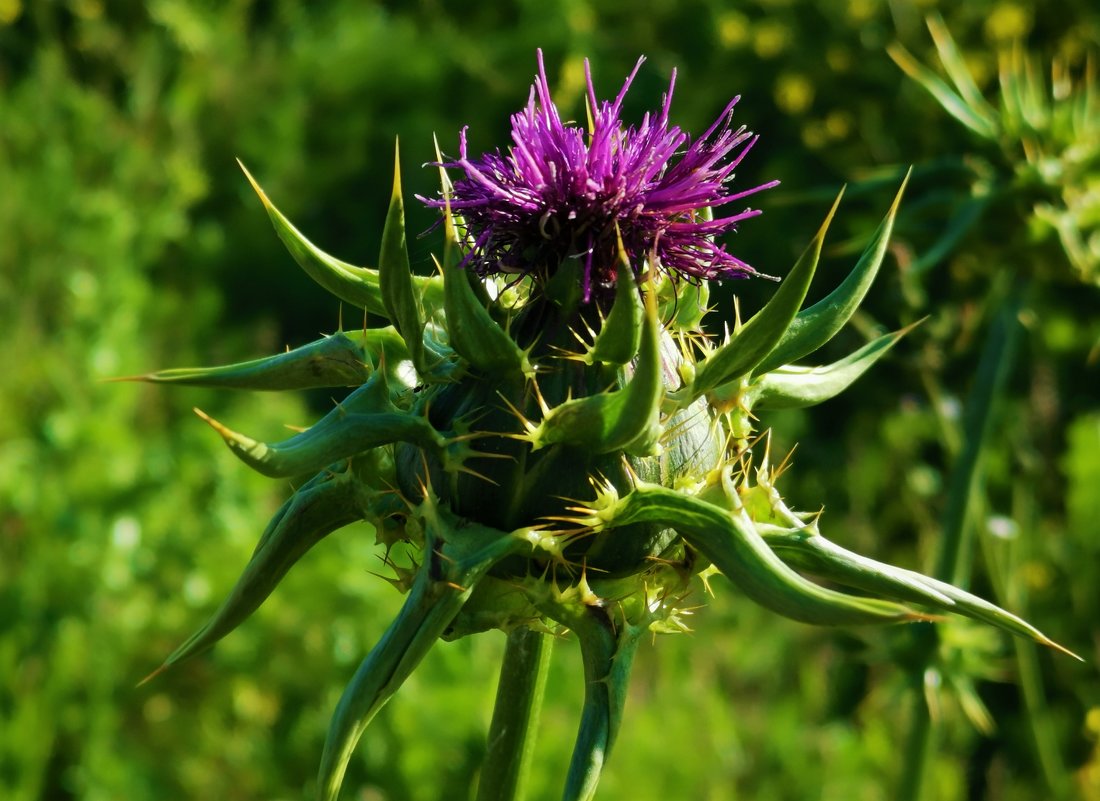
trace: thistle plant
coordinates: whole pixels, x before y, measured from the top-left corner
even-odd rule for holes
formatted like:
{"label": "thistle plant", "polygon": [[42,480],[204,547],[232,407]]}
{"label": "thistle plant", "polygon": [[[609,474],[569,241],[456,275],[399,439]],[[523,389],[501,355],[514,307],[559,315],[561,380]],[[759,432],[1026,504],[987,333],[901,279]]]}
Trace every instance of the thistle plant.
{"label": "thistle plant", "polygon": [[719,572],[751,600],[785,617],[815,625],[844,626],[934,620],[942,611],[961,614],[1060,649],[1029,623],[950,584],[851,552],[823,535],[819,516],[792,510],[776,486],[786,462],[775,463],[758,422],[768,410],[821,404],[846,389],[897,342],[905,330],[879,336],[839,362],[816,367],[796,365],[831,339],[853,315],[882,264],[901,192],[847,278],[822,301],[801,310],[836,206],[769,301],[746,322],[734,317],[722,338],[703,333],[710,282],[759,274],[717,239],[760,212],[741,203],[776,182],[737,189],[734,173],[757,139],[732,121],[736,97],[704,134],[694,139],[669,121],[675,75],[659,109],[628,128],[621,120],[621,106],[642,59],[612,101],[598,101],[588,74],[586,125],[565,122],[554,105],[541,56],[527,107],[513,117],[510,148],[471,158],[462,133],[458,157],[447,161],[436,147],[442,194],[421,200],[440,212],[443,245],[432,276],[413,274],[407,250],[399,164],[376,268],[352,266],[309,243],[248,176],[291,255],[323,288],[385,325],[337,333],[278,356],[216,368],[169,370],[142,377],[148,381],[259,390],[355,387],[316,425],[281,442],[259,442],[200,413],[244,463],[270,477],[308,477],[277,512],[228,598],[207,623],[165,660],[158,672],[211,648],[257,609],[303,553],[353,520],[371,522],[405,605],[350,681],[335,711],[321,760],[317,798],[335,799],[358,737],[435,643],[496,629],[509,635],[479,799],[521,798],[551,640],[572,636],[583,654],[585,697],[563,799],[591,799],[622,719],[632,660],[644,637],[687,630],[685,616]]}
{"label": "thistle plant", "polygon": [[1019,269],[1046,279],[1068,276],[1092,286],[1100,282],[1100,114],[1100,95],[1097,91],[1094,65],[1090,61],[1077,81],[1064,59],[1051,62],[1049,83],[1045,86],[1040,61],[1019,44],[998,54],[998,90],[992,100],[985,97],[943,19],[935,14],[926,20],[946,80],[896,42],[887,51],[902,70],[926,90],[950,116],[963,125],[974,138],[976,147],[958,165],[971,182],[969,197],[952,210],[942,239],[918,260],[917,269],[930,267],[953,251],[968,231],[992,208],[1007,207],[1015,218],[1024,209],[1026,235],[1018,245],[1030,250],[1052,238],[1064,252],[1065,259],[1050,260],[1055,266],[1071,268],[1048,273],[1047,260],[1024,260]]}

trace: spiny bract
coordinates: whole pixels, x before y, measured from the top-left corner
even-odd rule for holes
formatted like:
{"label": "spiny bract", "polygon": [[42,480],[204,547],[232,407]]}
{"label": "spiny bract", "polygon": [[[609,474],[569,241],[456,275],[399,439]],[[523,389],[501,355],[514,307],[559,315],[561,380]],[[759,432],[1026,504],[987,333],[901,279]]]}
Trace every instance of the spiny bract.
{"label": "spiny bract", "polygon": [[[398,170],[376,269],[355,267],[326,254],[302,237],[253,181],[280,238],[305,271],[340,299],[389,324],[356,332],[341,332],[278,356],[223,368],[166,370],[145,380],[264,390],[355,386],[317,425],[282,442],[263,444],[205,417],[232,450],[254,469],[274,478],[315,473],[278,510],[228,600],[160,669],[207,650],[255,611],[295,562],[326,535],[358,519],[372,523],[382,544],[406,543],[420,554],[393,582],[408,594],[398,618],[360,666],[336,709],[322,759],[318,796],[334,800],[355,742],[373,716],[438,640],[486,630],[574,633],[581,645],[587,682],[582,720],[563,798],[591,799],[622,713],[633,652],[645,633],[684,630],[681,607],[692,583],[719,570],[753,601],[790,618],[818,625],[904,622],[930,618],[923,608],[965,615],[1055,645],[1020,618],[947,584],[854,554],[823,538],[814,518],[789,510],[774,486],[777,470],[755,429],[756,413],[778,408],[809,406],[838,395],[896,343],[904,331],[879,337],[833,365],[810,368],[792,365],[827,342],[848,321],[883,261],[897,199],[849,276],[824,300],[801,311],[831,215],[765,307],[718,342],[703,335],[709,279],[752,273],[712,237],[756,212],[722,214],[711,210],[749,193],[730,191],[733,169],[755,139],[728,126],[732,105],[694,144],[667,120],[671,89],[660,111],[636,128],[624,129],[618,116],[626,85],[613,103],[597,104],[590,80],[588,129],[561,123],[541,65],[527,110],[515,116],[513,150],[446,164],[440,154],[444,245],[436,273],[428,278],[411,273]],[[806,580],[798,569],[857,591],[849,594]],[[466,174],[452,185],[442,166],[458,167]]]}

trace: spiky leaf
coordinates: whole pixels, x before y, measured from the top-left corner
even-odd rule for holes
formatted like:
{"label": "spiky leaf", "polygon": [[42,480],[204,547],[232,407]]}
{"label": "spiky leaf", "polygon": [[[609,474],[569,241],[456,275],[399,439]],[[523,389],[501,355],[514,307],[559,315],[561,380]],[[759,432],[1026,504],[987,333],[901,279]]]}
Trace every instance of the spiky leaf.
{"label": "spiky leaf", "polygon": [[[876,338],[845,358],[829,365],[817,367],[799,367],[789,366],[775,369],[764,375],[747,390],[746,407],[755,410],[793,408],[813,406],[835,397],[849,387],[900,340],[913,326],[904,329]],[[716,392],[716,396],[721,397],[720,392]]]}
{"label": "spiky leaf", "polygon": [[831,339],[848,321],[862,302],[877,274],[885,255],[901,199],[912,171],[905,176],[890,208],[852,271],[836,289],[822,300],[797,314],[775,347],[755,370],[761,375],[779,366],[791,363],[815,351]]}

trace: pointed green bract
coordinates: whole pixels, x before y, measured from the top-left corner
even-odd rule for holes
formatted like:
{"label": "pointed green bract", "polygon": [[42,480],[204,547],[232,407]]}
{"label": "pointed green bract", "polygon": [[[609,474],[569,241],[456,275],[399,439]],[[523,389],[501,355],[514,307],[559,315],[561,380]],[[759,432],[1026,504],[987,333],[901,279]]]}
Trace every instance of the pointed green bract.
{"label": "pointed green bract", "polygon": [[459,264],[453,226],[449,218],[445,222],[447,237],[443,263],[444,305],[451,347],[472,366],[486,373],[513,377],[530,376],[535,372],[526,354],[492,317],[473,292],[466,272]]}
{"label": "pointed green bract", "polygon": [[908,570],[884,564],[848,551],[817,534],[797,530],[775,529],[765,535],[766,540],[782,558],[801,568],[833,581],[861,590],[930,606],[973,618],[1063,652],[1080,661],[1080,657],[1051,640],[1026,621],[995,605],[948,583]]}
{"label": "pointed green bract", "polygon": [[649,455],[656,447],[660,432],[659,415],[663,394],[656,301],[652,292],[647,292],[645,315],[638,357],[632,376],[623,388],[567,401],[551,409],[537,426],[533,426],[528,436],[534,450],[551,445],[562,444],[580,448],[591,454],[602,454],[619,450],[638,455]]}
{"label": "pointed green bract", "polygon": [[586,355],[586,362],[591,364],[597,361],[612,364],[624,365],[630,362],[638,352],[641,342],[645,309],[631,268],[620,242],[620,254],[616,284],[616,296],[608,316],[591,349]]}
{"label": "pointed green bract", "polygon": [[836,289],[822,300],[797,314],[775,347],[756,369],[757,374],[763,374],[780,366],[791,363],[815,351],[829,341],[848,321],[862,302],[877,274],[885,255],[901,199],[911,174],[911,169],[906,175],[889,210],[852,271]]}
{"label": "pointed green bract", "polygon": [[398,689],[444,632],[469,595],[474,585],[497,561],[524,546],[523,538],[475,524],[462,524],[428,497],[417,511],[425,526],[425,556],[401,612],[363,662],[341,697],[329,728],[319,771],[317,798],[321,801],[335,801],[349,760],[356,744],[371,719]]}
{"label": "pointed green bract", "polygon": [[391,401],[384,372],[376,372],[368,382],[354,392],[339,406],[310,428],[282,442],[271,444],[258,441],[230,429],[196,409],[196,413],[220,434],[232,452],[257,472],[270,477],[290,477],[315,472],[333,462],[379,446],[396,442],[413,442],[435,453],[443,453],[447,444],[445,437],[434,429],[424,417],[398,409]]}
{"label": "pointed green bract", "polygon": [[[905,329],[876,338],[845,358],[829,365],[818,367],[785,367],[776,369],[764,375],[747,390],[746,406],[754,410],[810,407],[835,397],[849,387],[896,344],[913,326]],[[722,397],[720,390],[715,393],[717,399]]]}
{"label": "pointed green bract", "polygon": [[814,239],[768,303],[739,330],[735,331],[728,342],[713,351],[697,366],[694,378],[689,386],[674,396],[683,408],[697,398],[721,385],[737,379],[749,373],[768,356],[787,330],[802,304],[818,263],[825,235],[839,202],[839,196]]}
{"label": "pointed green bract", "polygon": [[252,186],[263,203],[279,237],[300,267],[321,286],[340,299],[375,314],[385,315],[385,309],[378,283],[378,273],[368,268],[356,267],[333,257],[318,248],[303,235],[297,229],[275,206],[258,183],[243,164],[238,162]]}
{"label": "pointed green bract", "polygon": [[361,384],[369,378],[370,370],[363,348],[342,332],[334,334],[282,354],[228,365],[204,368],[176,368],[120,380],[136,380],[154,383],[166,383],[221,388],[270,391],[352,386]]}
{"label": "pointed green bract", "polygon": [[361,518],[362,513],[358,499],[362,491],[345,473],[321,475],[302,487],[283,505],[269,524],[242,574],[226,599],[209,621],[170,655],[153,676],[173,665],[206,651],[246,620],[267,598],[294,564],[317,543],[332,532]]}
{"label": "pointed green bract", "polygon": [[393,186],[390,203],[384,226],[379,257],[378,282],[386,315],[404,340],[411,360],[418,373],[423,377],[427,377],[429,372],[425,359],[424,336],[425,321],[421,300],[414,286],[406,242],[404,212],[400,172],[399,148],[395,144],[395,157]]}
{"label": "pointed green bract", "polygon": [[[326,290],[343,301],[383,317],[387,316],[376,270],[352,265],[333,257],[310,242],[271,201],[244,165],[238,162],[252,186],[263,203],[277,234],[300,267],[315,281]],[[442,288],[438,279],[418,277],[415,281],[418,293],[427,309],[436,309],[442,305]]]}
{"label": "pointed green bract", "polygon": [[198,414],[220,434],[232,452],[251,468],[268,477],[292,477],[313,472],[332,462],[379,446],[401,442],[413,443],[433,454],[444,455],[448,446],[448,439],[433,428],[426,418],[404,412],[342,413],[339,409],[314,426],[302,433],[281,442],[271,444],[255,440],[228,428],[197,410]]}
{"label": "pointed green bract", "polygon": [[653,484],[641,484],[607,509],[596,512],[601,525],[611,527],[646,521],[672,527],[752,600],[777,613],[798,621],[819,625],[856,625],[921,619],[921,615],[891,602],[852,596],[826,589],[805,579],[780,560],[757,531],[744,509],[725,509],[693,496]]}

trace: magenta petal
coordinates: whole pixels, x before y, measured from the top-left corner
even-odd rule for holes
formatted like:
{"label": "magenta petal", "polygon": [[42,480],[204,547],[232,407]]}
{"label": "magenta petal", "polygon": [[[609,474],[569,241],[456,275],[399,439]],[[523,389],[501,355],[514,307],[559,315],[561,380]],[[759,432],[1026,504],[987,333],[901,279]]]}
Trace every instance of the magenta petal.
{"label": "magenta petal", "polygon": [[[735,97],[702,136],[694,141],[668,120],[676,76],[674,71],[657,112],[645,115],[638,126],[625,127],[620,117],[624,98],[645,59],[640,57],[612,102],[596,99],[589,63],[585,62],[585,93],[591,127],[564,122],[554,103],[541,51],[537,52],[538,71],[525,108],[512,117],[512,147],[505,153],[494,151],[472,159],[466,153],[466,130],[460,133],[460,158],[443,166],[463,172],[454,183],[450,206],[461,213],[468,240],[474,243],[464,262],[483,274],[533,272],[547,277],[567,258],[583,258],[583,293],[586,301],[614,286],[617,258],[616,227],[632,264],[641,265],[650,257],[667,270],[697,281],[757,275],[755,270],[714,242],[715,237],[735,229],[737,223],[761,213],[755,209],[704,221],[700,212],[727,204],[776,185],[775,181],[738,191],[730,189],[734,171],[757,140],[744,126],[732,128],[732,115],[739,98]],[[446,206],[443,199],[424,200],[438,209]]]}

